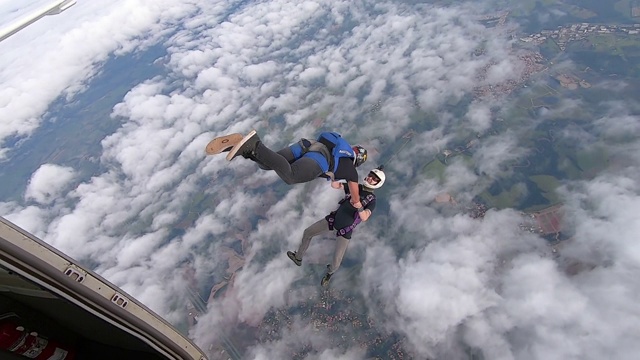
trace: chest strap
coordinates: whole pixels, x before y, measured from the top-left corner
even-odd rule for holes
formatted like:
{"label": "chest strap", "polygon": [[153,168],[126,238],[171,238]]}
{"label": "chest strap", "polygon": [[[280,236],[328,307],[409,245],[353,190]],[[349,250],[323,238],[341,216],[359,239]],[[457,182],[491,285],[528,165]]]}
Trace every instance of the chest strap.
{"label": "chest strap", "polygon": [[[363,207],[365,207],[371,202],[375,200],[375,195],[370,193],[371,194],[366,195],[365,198],[360,200],[361,203]],[[346,201],[351,199],[351,194],[349,193],[341,200],[340,200],[339,204],[342,204]]]}

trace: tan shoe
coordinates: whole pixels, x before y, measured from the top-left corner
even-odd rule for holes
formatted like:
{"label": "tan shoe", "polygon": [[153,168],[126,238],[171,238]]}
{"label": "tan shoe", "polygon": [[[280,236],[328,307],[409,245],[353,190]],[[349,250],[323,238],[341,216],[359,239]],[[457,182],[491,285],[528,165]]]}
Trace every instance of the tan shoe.
{"label": "tan shoe", "polygon": [[205,149],[207,155],[213,155],[229,151],[237,144],[242,140],[244,136],[238,132],[231,134],[215,138],[208,143]]}
{"label": "tan shoe", "polygon": [[249,134],[245,135],[227,154],[226,159],[231,162],[235,157],[240,156],[247,158],[251,158],[251,156],[254,152],[260,140],[259,136],[257,134],[256,130],[252,130]]}

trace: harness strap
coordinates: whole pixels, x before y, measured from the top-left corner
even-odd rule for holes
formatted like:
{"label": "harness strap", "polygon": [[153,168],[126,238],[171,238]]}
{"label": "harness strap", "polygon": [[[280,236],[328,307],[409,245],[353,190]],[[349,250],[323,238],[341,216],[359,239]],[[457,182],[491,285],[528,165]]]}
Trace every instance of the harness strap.
{"label": "harness strap", "polygon": [[324,218],[327,220],[329,228],[329,230],[334,230],[335,215],[336,211],[332,212]]}
{"label": "harness strap", "polygon": [[302,155],[308,152],[317,152],[321,154],[326,160],[329,166],[329,170],[326,174],[330,176],[331,179],[333,179],[333,170],[335,165],[335,161],[333,156],[331,152],[334,146],[334,145],[322,138],[319,140],[311,140],[303,138],[297,143],[301,146],[302,151]]}
{"label": "harness strap", "polygon": [[[333,151],[336,145],[337,144],[333,143],[324,137],[320,136],[317,141],[319,142],[317,143],[324,145],[324,149],[322,150],[326,150],[326,153],[322,152],[329,164],[329,172],[333,172],[336,164],[335,163],[335,159],[333,155]],[[333,175],[331,175],[332,180],[333,179]]]}
{"label": "harness strap", "polygon": [[[375,195],[373,194],[368,194],[364,199],[360,200],[361,203],[363,207],[364,207],[371,202],[375,200]],[[351,195],[349,192],[343,199],[339,201],[339,204],[341,204],[350,199],[351,199]]]}
{"label": "harness strap", "polygon": [[[336,235],[339,236],[343,236],[348,233],[352,231],[358,224],[362,222],[361,218],[356,214],[356,218],[352,224],[344,228],[337,230]],[[329,230],[335,230],[334,228],[335,216],[335,212],[331,212],[328,216],[325,217],[328,223]]]}
{"label": "harness strap", "polygon": [[317,142],[312,143],[308,151],[313,151],[321,153],[325,159],[326,159],[329,166],[329,171],[333,171],[335,163],[332,154],[331,156],[331,152],[329,149],[326,145],[319,141],[315,141]]}
{"label": "harness strap", "polygon": [[[355,216],[354,222],[350,225],[341,229],[338,229],[336,233],[338,237],[339,236],[343,236],[348,233],[352,231],[356,226],[362,222],[358,212],[356,212],[354,216]],[[334,225],[336,212],[334,211],[324,218],[328,221],[329,229],[334,231]],[[368,194],[365,198],[360,201],[363,207],[375,200],[375,194]],[[339,203],[341,204],[351,198],[351,194],[347,194]]]}
{"label": "harness strap", "polygon": [[319,142],[326,146],[329,151],[332,152],[335,147],[335,144],[325,138],[321,136],[318,140],[318,142]]}
{"label": "harness strap", "polygon": [[309,147],[310,148],[312,144],[311,140],[309,140],[305,138],[301,138],[298,142],[301,148],[301,153],[303,154],[309,151]]}
{"label": "harness strap", "polygon": [[338,230],[337,233],[338,236],[343,236],[349,232],[350,232],[362,221],[360,217],[358,216],[357,216],[353,223],[350,225],[344,228]]}

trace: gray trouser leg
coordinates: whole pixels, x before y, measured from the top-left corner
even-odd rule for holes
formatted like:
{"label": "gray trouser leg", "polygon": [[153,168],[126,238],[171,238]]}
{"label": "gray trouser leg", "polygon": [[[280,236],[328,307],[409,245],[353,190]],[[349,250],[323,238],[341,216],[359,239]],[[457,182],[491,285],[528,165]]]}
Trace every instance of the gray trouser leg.
{"label": "gray trouser leg", "polygon": [[349,243],[349,239],[347,239],[339,235],[336,239],[336,245],[333,260],[328,269],[328,273],[332,274],[338,270],[339,268],[347,248]]}
{"label": "gray trouser leg", "polygon": [[[283,157],[287,160],[287,162],[291,164],[295,159],[292,151],[289,147],[285,147],[277,152],[277,154],[281,155]],[[254,160],[262,170],[272,170],[271,168],[261,163],[256,159],[254,159]]]}
{"label": "gray trouser leg", "polygon": [[322,233],[331,231],[333,230],[329,230],[327,219],[323,218],[322,219],[313,224],[304,230],[301,242],[297,251],[296,252],[296,258],[302,259],[310,244],[310,242],[313,237]]}
{"label": "gray trouser leg", "polygon": [[303,157],[290,164],[287,158],[281,154],[273,151],[259,142],[255,151],[255,161],[260,164],[265,168],[271,169],[276,172],[279,177],[286,183],[290,185],[292,184],[303,183],[311,181],[322,174],[322,169],[316,161],[307,157]]}

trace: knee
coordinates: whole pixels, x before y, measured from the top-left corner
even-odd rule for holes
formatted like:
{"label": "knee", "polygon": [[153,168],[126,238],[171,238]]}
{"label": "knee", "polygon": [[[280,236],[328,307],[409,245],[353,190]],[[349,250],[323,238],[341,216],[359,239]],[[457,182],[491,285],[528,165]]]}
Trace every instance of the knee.
{"label": "knee", "polygon": [[292,177],[284,177],[283,180],[287,185],[293,185],[298,183],[298,181]]}

